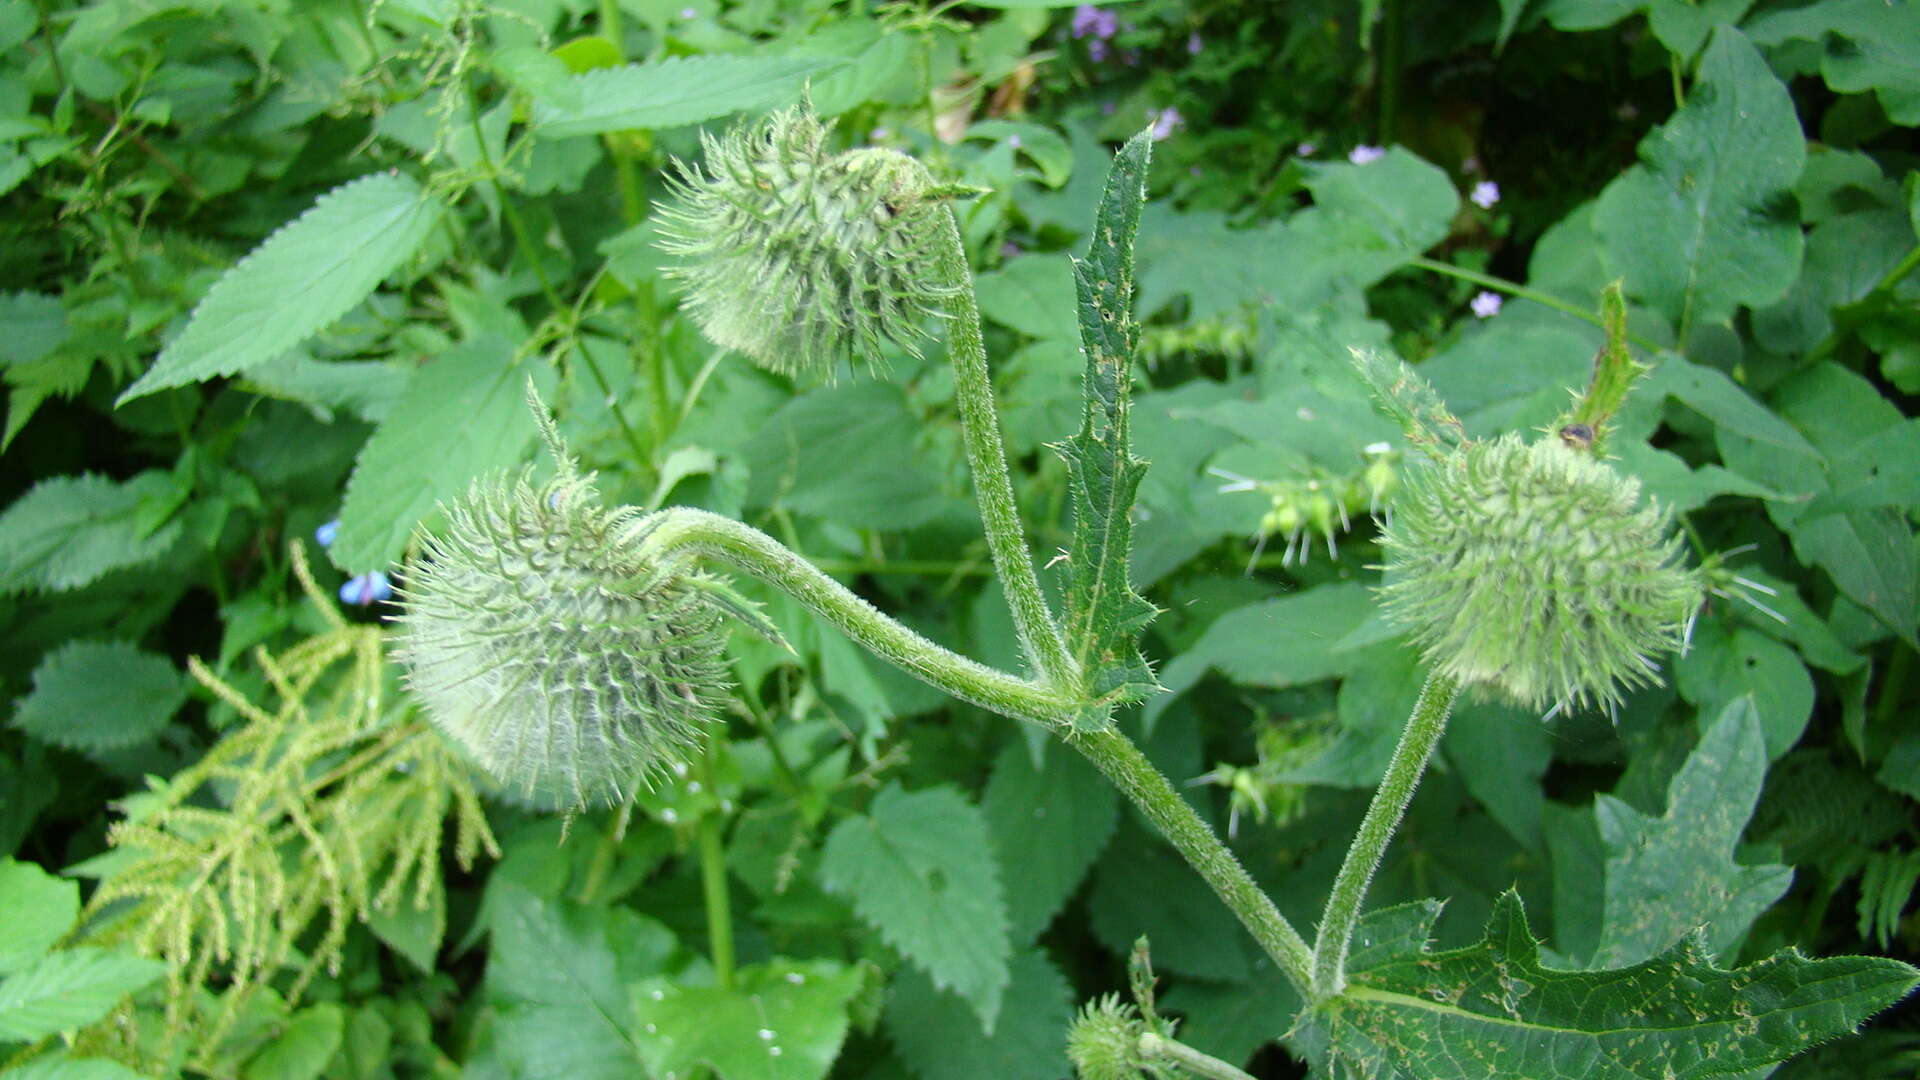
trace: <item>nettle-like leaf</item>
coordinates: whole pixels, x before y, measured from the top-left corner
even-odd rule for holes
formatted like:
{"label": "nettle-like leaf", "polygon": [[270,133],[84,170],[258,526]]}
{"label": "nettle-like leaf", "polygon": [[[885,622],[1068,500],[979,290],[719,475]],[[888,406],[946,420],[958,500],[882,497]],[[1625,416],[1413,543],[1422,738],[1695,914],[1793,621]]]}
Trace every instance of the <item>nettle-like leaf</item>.
{"label": "nettle-like leaf", "polygon": [[1768,12],[1753,20],[1750,31],[1757,43],[1772,46],[1797,39],[1823,44],[1819,71],[1831,89],[1845,94],[1875,91],[1886,114],[1894,123],[1906,126],[1920,125],[1920,65],[1913,59],[1920,54],[1920,11],[1911,0],[1826,0],[1820,3]]}
{"label": "nettle-like leaf", "polygon": [[1683,335],[1694,324],[1726,322],[1740,305],[1760,306],[1779,299],[1798,277],[1803,245],[1791,189],[1805,161],[1805,143],[1790,96],[1754,47],[1737,30],[1723,26],[1714,31],[1686,105],[1640,145],[1643,164],[1632,168],[1601,193],[1593,220],[1611,266],[1625,275],[1628,292],[1665,315]]}
{"label": "nettle-like leaf", "polygon": [[[526,370],[514,362],[512,345],[491,334],[464,343],[438,356],[414,373],[407,389],[360,452],[342,507],[339,532],[328,554],[337,565],[353,574],[385,568],[400,557],[416,526],[435,513],[436,506],[464,492],[474,478],[517,463],[535,437],[535,423],[525,404]],[[531,373],[543,394],[551,394],[551,368],[536,364]]]}
{"label": "nettle-like leaf", "polygon": [[1067,464],[1075,525],[1068,565],[1066,635],[1068,647],[1086,673],[1089,691],[1107,706],[1083,720],[1094,727],[1106,722],[1112,705],[1141,700],[1158,686],[1138,646],[1138,635],[1157,610],[1133,590],[1128,574],[1132,508],[1147,464],[1131,455],[1128,427],[1132,360],[1139,332],[1131,312],[1133,289],[1132,245],[1145,195],[1145,177],[1152,145],[1150,132],[1142,132],[1129,141],[1116,158],[1097,214],[1088,258],[1073,265],[1081,336],[1085,357],[1085,410],[1082,431],[1056,448]]}
{"label": "nettle-like leaf", "polygon": [[51,953],[27,969],[0,981],[0,1040],[30,1041],[85,1026],[102,1017],[124,997],[162,978],[167,967],[159,961],[103,949],[82,947]]}
{"label": "nettle-like leaf", "polygon": [[1733,852],[1757,802],[1767,766],[1767,752],[1754,699],[1747,695],[1726,706],[1670,784],[1666,815],[1653,818],[1608,795],[1597,797],[1594,812],[1605,851],[1603,917],[1598,948],[1589,967],[1614,969],[1647,960],[1699,929],[1702,943],[1712,955],[1725,955],[1758,916],[1790,886],[1794,871],[1782,865],[1747,866],[1734,863]]}
{"label": "nettle-like leaf", "polygon": [[839,59],[732,56],[673,57],[658,63],[599,69],[575,75],[552,93],[535,99],[534,126],[540,134],[553,137],[589,135],[633,129],[655,129],[682,126],[738,112],[752,111],[786,103],[798,96],[807,80],[845,64]]}
{"label": "nettle-like leaf", "polygon": [[1484,1080],[1488,1077],[1526,1077],[1535,1080],[1690,1080],[1763,1069],[1821,1041],[1840,1036],[1920,983],[1920,971],[1895,960],[1866,957],[1808,958],[1790,950],[1735,970],[1716,969],[1692,936],[1645,963],[1613,971],[1566,971],[1544,967],[1517,894],[1509,892],[1497,901],[1483,941],[1458,950],[1431,952],[1426,946],[1441,904],[1432,900],[1373,912],[1358,926],[1347,989],[1302,1016],[1290,1038],[1333,1077],[1378,1080]]}
{"label": "nettle-like leaf", "polygon": [[327,192],[298,218],[282,227],[223,275],[195,308],[185,329],[164,349],[152,367],[119,397],[120,404],[163,389],[236,373],[281,356],[361,303],[384,279],[420,249],[445,212],[445,203],[407,176],[394,172],[364,176]]}
{"label": "nettle-like leaf", "polygon": [[79,914],[78,883],[54,877],[35,864],[0,858],[0,909],[10,913],[4,923],[0,923],[0,975],[7,975],[23,969],[42,956],[59,941],[72,926]]}
{"label": "nettle-like leaf", "polygon": [[19,703],[12,725],[45,742],[81,751],[104,750],[127,746],[146,740],[161,730],[187,696],[187,678],[164,657],[144,651],[131,644],[74,641],[47,655],[33,672],[33,691]]}
{"label": "nettle-like leaf", "polygon": [[1009,977],[1010,946],[1003,893],[984,816],[958,790],[944,786],[908,793],[895,784],[880,792],[865,814],[842,821],[827,838],[818,874],[827,890],[850,901],[857,913],[889,943],[928,973],[937,987],[954,990],[971,1005],[986,1030],[992,1030]]}
{"label": "nettle-like leaf", "polygon": [[698,1066],[707,1065],[723,1080],[820,1080],[832,1067],[848,1028],[847,1004],[862,987],[861,972],[827,960],[797,961],[777,960],[739,970],[731,988],[683,986],[661,977],[636,984],[631,997],[638,1027],[634,1037],[642,1057],[654,1076],[694,1075]]}
{"label": "nettle-like leaf", "polygon": [[0,595],[28,589],[63,591],[87,585],[111,571],[150,562],[169,551],[183,527],[177,516],[161,516],[159,508],[173,505],[174,478],[164,471],[147,470],[121,483],[93,474],[45,479],[0,514]]}

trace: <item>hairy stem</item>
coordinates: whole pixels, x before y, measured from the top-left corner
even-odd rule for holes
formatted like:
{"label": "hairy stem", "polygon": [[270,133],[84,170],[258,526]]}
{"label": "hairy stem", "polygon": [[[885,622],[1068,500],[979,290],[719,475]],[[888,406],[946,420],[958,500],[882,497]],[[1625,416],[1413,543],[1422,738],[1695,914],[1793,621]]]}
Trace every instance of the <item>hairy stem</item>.
{"label": "hairy stem", "polygon": [[1204,879],[1303,995],[1308,985],[1311,962],[1307,944],[1214,833],[1129,739],[1115,728],[1109,728],[1066,740],[1089,760],[1137,806]]}
{"label": "hairy stem", "polygon": [[968,659],[929,640],[886,615],[765,533],[723,516],[686,507],[674,507],[656,512],[636,524],[650,552],[664,564],[695,556],[711,557],[782,590],[833,624],[861,646],[950,695],[1004,715],[1053,727],[1065,726],[1083,703],[1054,686],[1028,681]]}
{"label": "hairy stem", "polygon": [[1149,1032],[1140,1037],[1139,1044],[1142,1055],[1175,1063],[1181,1068],[1206,1080],[1255,1080],[1251,1075],[1225,1061],[1211,1056],[1177,1041]]}
{"label": "hairy stem", "polygon": [[1458,681],[1434,672],[1427,679],[1385,773],[1338,874],[1322,918],[1312,960],[1311,1000],[1323,1000],[1341,993],[1345,982],[1345,964],[1366,891],[1417,787],[1430,757],[1443,732],[1458,691]]}
{"label": "hairy stem", "polygon": [[942,215],[947,236],[940,264],[941,275],[958,288],[947,306],[950,319],[949,348],[966,451],[989,549],[1011,609],[1016,632],[1028,660],[1048,682],[1066,692],[1076,692],[1081,682],[1079,667],[1071,660],[1037,579],[1014,498],[997,419],[980,320],[957,219],[948,208]]}

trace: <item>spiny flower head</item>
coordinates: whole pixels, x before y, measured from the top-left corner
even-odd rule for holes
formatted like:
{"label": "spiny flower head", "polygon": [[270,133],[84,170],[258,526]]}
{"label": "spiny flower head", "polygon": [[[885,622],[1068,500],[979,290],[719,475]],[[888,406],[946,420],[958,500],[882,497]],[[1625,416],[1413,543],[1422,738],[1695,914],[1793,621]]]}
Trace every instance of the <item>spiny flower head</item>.
{"label": "spiny flower head", "polygon": [[1641,501],[1638,481],[1620,475],[1584,449],[1554,435],[1529,445],[1516,435],[1454,448],[1409,471],[1391,523],[1380,537],[1387,559],[1384,603],[1389,616],[1409,625],[1428,662],[1442,673],[1530,707],[1616,704],[1626,689],[1659,682],[1654,656],[1679,648],[1704,590],[1698,573],[1680,564],[1680,543],[1663,508]]}
{"label": "spiny flower head", "polygon": [[1068,1033],[1068,1056],[1082,1080],[1139,1080],[1144,1069],[1157,1078],[1167,1074],[1149,1060],[1140,1048],[1140,1038],[1147,1028],[1134,1005],[1123,1003],[1115,993],[1088,1002],[1073,1022]]}
{"label": "spiny flower head", "polygon": [[803,107],[774,114],[758,125],[737,127],[722,137],[704,136],[705,169],[681,164],[682,177],[673,185],[676,202],[661,211],[662,248],[682,259],[669,273],[681,283],[691,315],[710,339],[778,372],[830,374],[839,359],[857,357],[871,367],[880,364],[882,343],[890,340],[912,352],[924,317],[940,315],[944,303],[964,286],[940,269],[945,233],[943,200],[954,191],[939,187],[922,164],[891,149],[863,149],[832,155],[825,146],[830,128]]}
{"label": "spiny flower head", "polygon": [[563,459],[558,477],[537,486],[527,473],[482,480],[448,510],[446,528],[425,541],[423,556],[408,569],[398,652],[434,723],[501,783],[541,807],[574,809],[622,801],[654,771],[689,749],[718,710],[725,683],[723,613],[692,575],[663,573],[640,554],[636,512],[602,508],[591,485]]}

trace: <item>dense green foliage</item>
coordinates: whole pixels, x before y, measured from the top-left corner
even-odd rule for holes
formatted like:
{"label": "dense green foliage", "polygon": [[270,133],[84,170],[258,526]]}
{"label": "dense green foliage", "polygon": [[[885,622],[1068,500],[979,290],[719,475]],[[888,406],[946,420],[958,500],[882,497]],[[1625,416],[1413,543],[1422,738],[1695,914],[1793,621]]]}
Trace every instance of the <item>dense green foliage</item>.
{"label": "dense green foliage", "polygon": [[[12,1076],[474,1077],[1053,1080],[1067,1074],[1067,1026],[1089,1000],[1134,1042],[1171,1039],[1260,1076],[1739,1075],[1793,1077],[1914,1075],[1920,1032],[1897,960],[1920,958],[1920,685],[1920,419],[1920,10],[1909,0],[1384,0],[870,3],[859,0],[0,0],[0,506],[0,1068]],[[765,632],[731,634],[724,713],[705,746],[624,805],[568,816],[467,761],[403,688],[382,601],[475,480],[543,457],[529,382],[608,506],[697,506],[759,527],[918,632],[968,657],[1018,671],[1020,644],[975,510],[946,328],[925,339],[859,326],[834,378],[757,366],[709,343],[680,297],[661,213],[706,133],[802,101],[835,122],[828,149],[884,146],[920,161],[955,211],[972,267],[1018,506],[1071,655],[1135,739],[1298,927],[1311,930],[1428,673],[1406,631],[1379,612],[1380,527],[1432,445],[1577,428],[1674,517],[1710,588],[1683,652],[1612,708],[1540,711],[1464,696],[1370,892],[1342,994],[1310,1009],[1153,824],[1059,742],[944,696],[868,655],[784,593],[744,579],[725,598]],[[1404,359],[1425,379],[1379,409],[1351,350]],[[1641,378],[1582,397],[1598,356]],[[1091,739],[1105,710],[1070,718]]]}

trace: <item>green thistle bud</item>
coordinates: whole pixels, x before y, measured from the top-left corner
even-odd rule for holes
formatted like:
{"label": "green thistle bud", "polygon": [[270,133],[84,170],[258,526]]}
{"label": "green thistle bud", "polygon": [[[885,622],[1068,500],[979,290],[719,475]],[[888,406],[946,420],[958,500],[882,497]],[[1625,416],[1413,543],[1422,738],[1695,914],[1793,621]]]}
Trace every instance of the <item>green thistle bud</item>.
{"label": "green thistle bud", "polygon": [[1124,1003],[1113,993],[1087,1003],[1069,1028],[1067,1053],[1082,1080],[1139,1080],[1143,1069],[1152,1069],[1156,1075],[1164,1075],[1140,1050],[1140,1038],[1147,1028],[1133,1005]]}
{"label": "green thistle bud", "polygon": [[1429,664],[1465,684],[1480,684],[1517,703],[1533,707],[1619,703],[1623,688],[1659,683],[1654,656],[1680,647],[1703,590],[1699,573],[1679,565],[1680,543],[1663,508],[1641,504],[1638,482],[1552,435],[1531,445],[1514,435],[1445,452],[1422,467],[1408,470],[1393,522],[1381,534],[1388,563],[1383,598],[1389,616],[1411,626]]}
{"label": "green thistle bud", "polygon": [[563,460],[560,476],[538,487],[524,474],[480,481],[449,510],[446,529],[425,542],[424,555],[408,569],[398,652],[434,723],[498,780],[540,806],[576,809],[622,801],[655,771],[695,743],[725,692],[723,610],[692,575],[662,574],[638,553],[636,511],[603,509],[590,485]]}
{"label": "green thistle bud", "polygon": [[825,149],[829,127],[800,107],[775,114],[756,126],[735,128],[722,138],[704,137],[705,170],[681,164],[682,177],[673,187],[678,202],[661,211],[662,248],[683,260],[669,272],[683,284],[687,308],[709,338],[777,372],[830,374],[839,360],[856,356],[871,366],[880,364],[883,339],[913,350],[924,316],[937,315],[962,286],[941,268],[945,232],[942,201],[954,191],[938,187],[922,164],[893,150],[865,149],[833,155]]}

